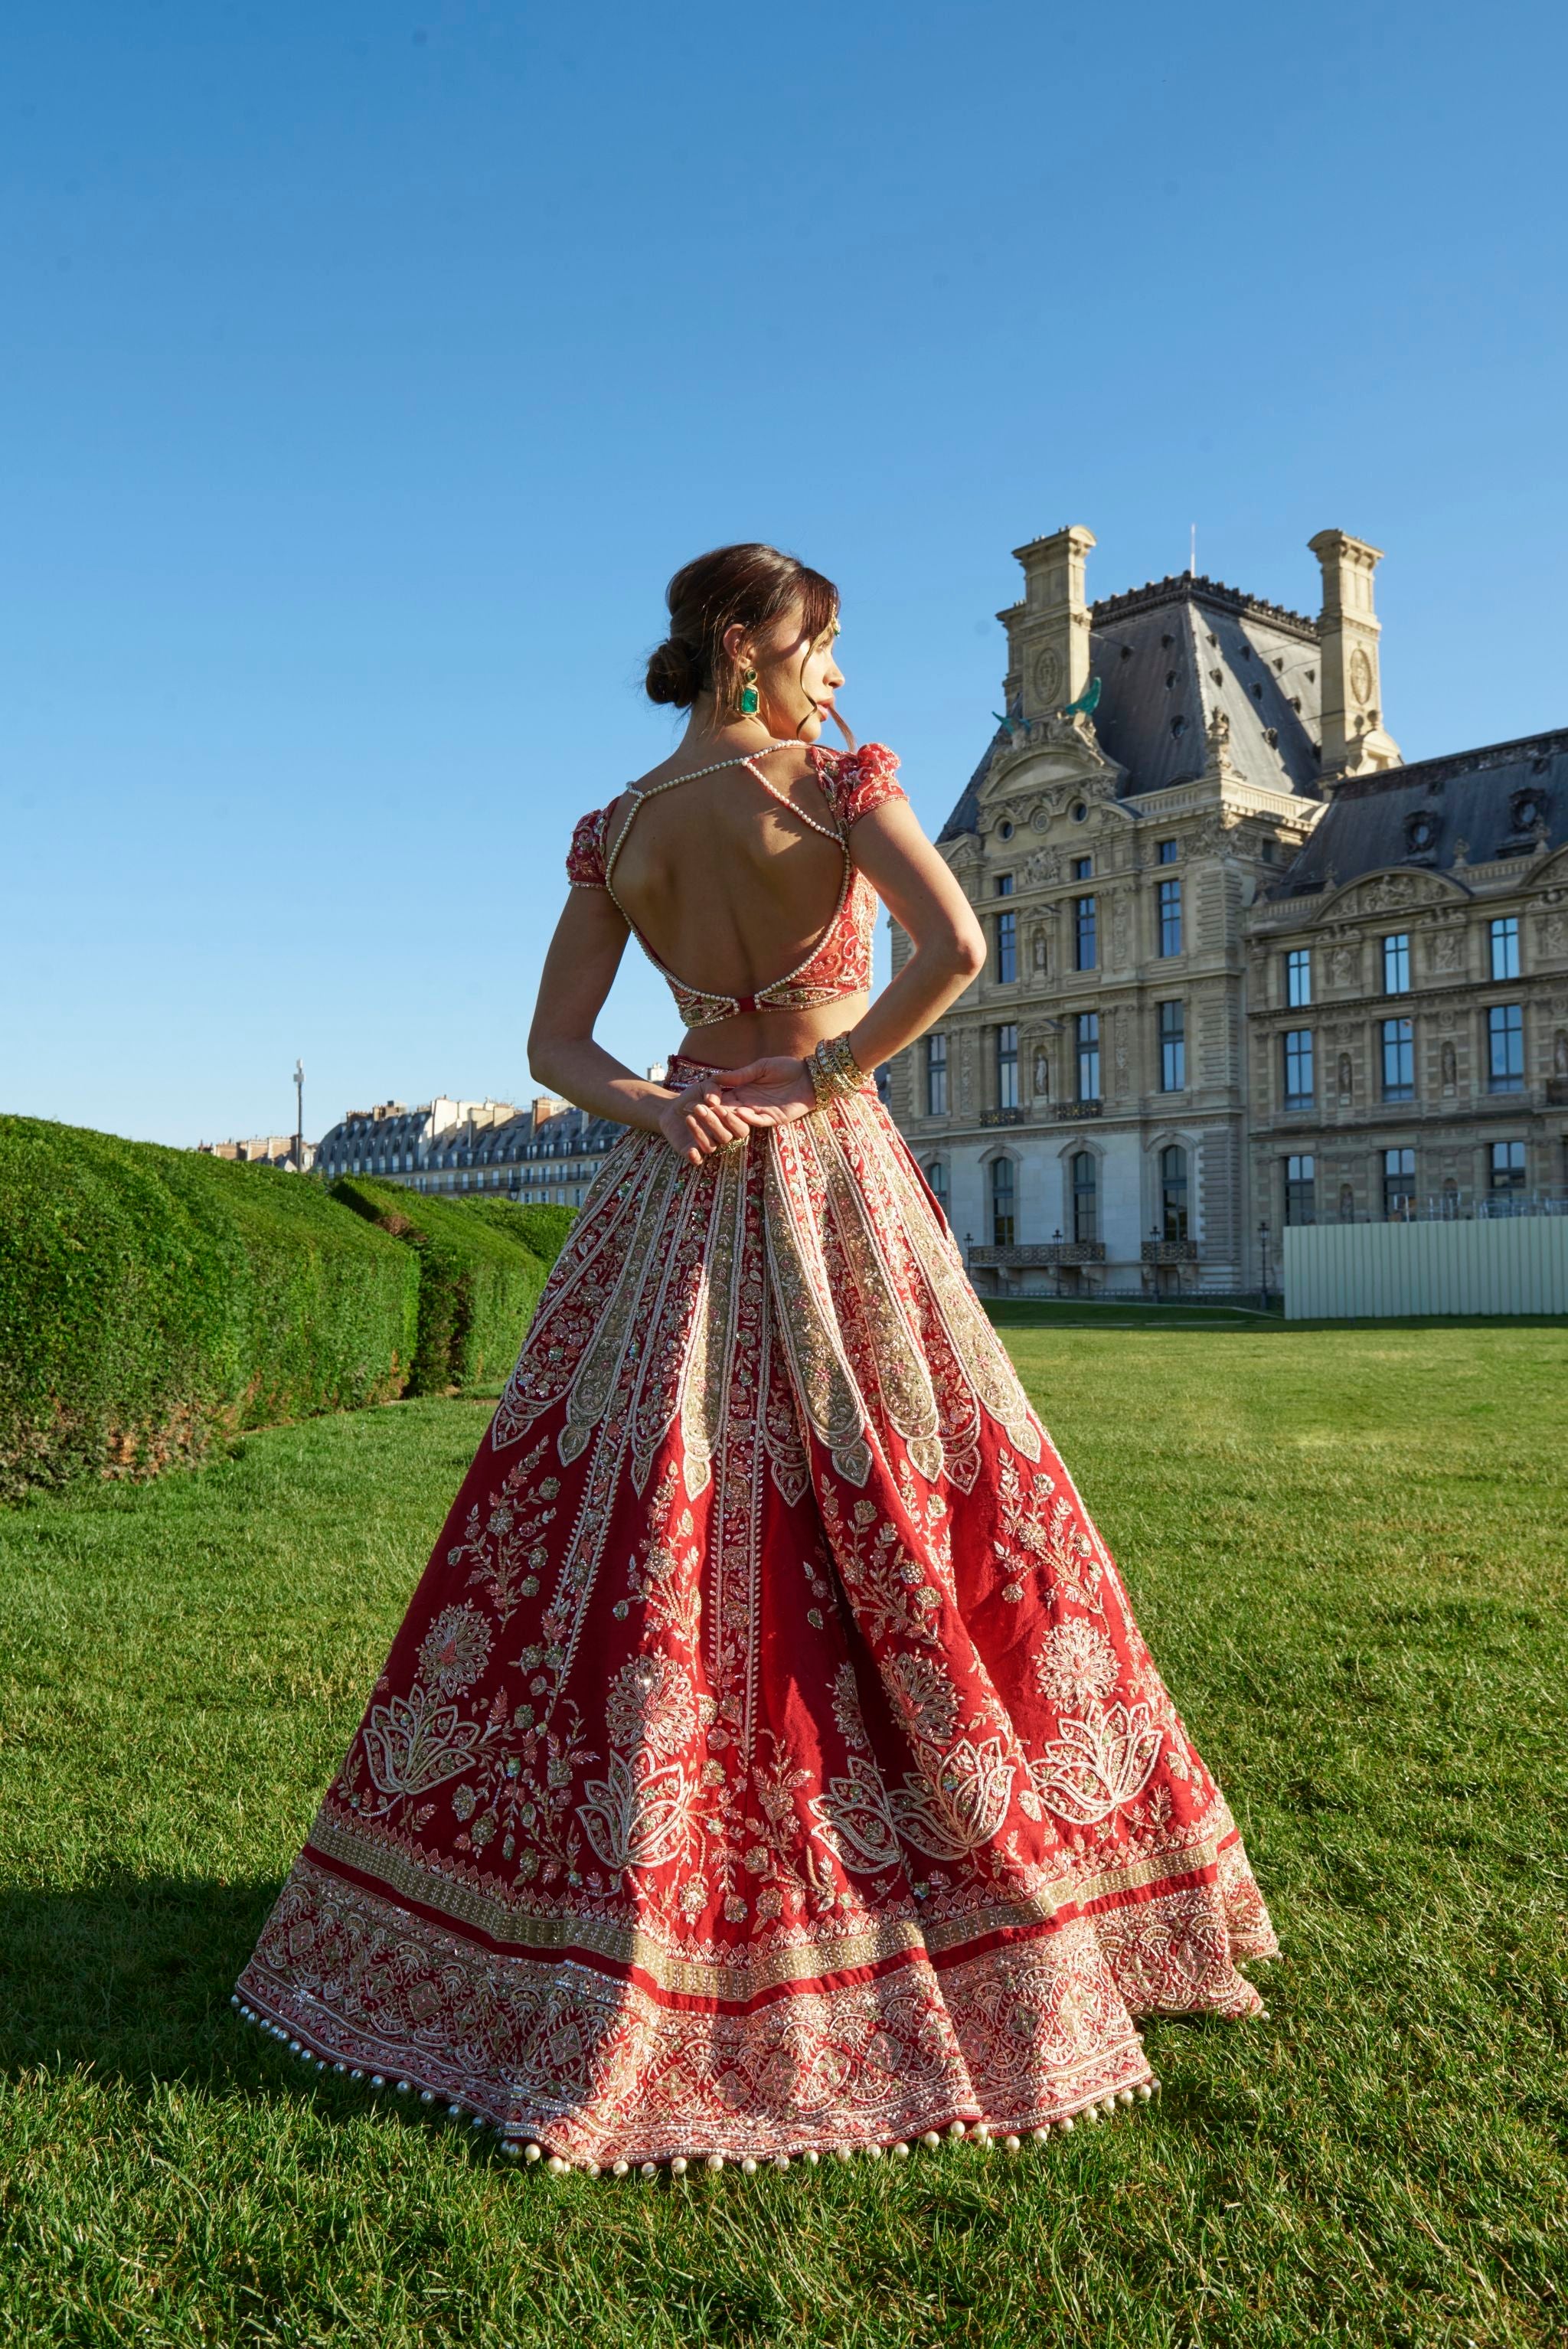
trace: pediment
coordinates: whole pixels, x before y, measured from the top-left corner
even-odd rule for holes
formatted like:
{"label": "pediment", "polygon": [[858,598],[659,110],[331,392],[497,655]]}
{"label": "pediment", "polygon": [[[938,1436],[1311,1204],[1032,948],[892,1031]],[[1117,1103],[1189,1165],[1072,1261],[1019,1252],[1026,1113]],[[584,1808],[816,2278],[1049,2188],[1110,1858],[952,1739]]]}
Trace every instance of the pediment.
{"label": "pediment", "polygon": [[978,793],[978,805],[988,811],[1022,801],[1026,808],[1041,796],[1049,803],[1072,792],[1088,799],[1114,798],[1123,779],[1123,770],[1104,754],[1088,719],[1054,718],[1018,724],[1010,745],[995,752]]}
{"label": "pediment", "polygon": [[1466,902],[1472,893],[1448,874],[1394,867],[1364,874],[1325,895],[1315,917],[1317,923],[1362,916],[1396,914]]}

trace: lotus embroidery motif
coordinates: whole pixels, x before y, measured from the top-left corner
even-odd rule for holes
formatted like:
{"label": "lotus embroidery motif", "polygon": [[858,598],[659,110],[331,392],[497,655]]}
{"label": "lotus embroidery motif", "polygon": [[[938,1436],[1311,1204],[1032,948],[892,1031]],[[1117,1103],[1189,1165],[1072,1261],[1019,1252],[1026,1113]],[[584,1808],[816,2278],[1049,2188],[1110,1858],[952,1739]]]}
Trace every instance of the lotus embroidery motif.
{"label": "lotus embroidery motif", "polygon": [[1037,1791],[1052,1813],[1076,1826],[1091,1826],[1136,1797],[1149,1782],[1158,1761],[1163,1733],[1146,1702],[1095,1708],[1087,1717],[1062,1719],[1060,1737],[1048,1743],[1030,1771]]}

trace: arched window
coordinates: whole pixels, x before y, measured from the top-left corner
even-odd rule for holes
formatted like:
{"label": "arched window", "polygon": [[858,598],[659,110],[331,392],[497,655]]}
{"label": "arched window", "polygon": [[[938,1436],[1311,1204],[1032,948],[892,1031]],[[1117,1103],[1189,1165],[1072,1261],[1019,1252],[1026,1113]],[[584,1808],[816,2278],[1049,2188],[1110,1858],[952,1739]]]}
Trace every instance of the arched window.
{"label": "arched window", "polygon": [[1171,1144],[1161,1150],[1160,1159],[1161,1206],[1161,1237],[1168,1241],[1185,1241],[1189,1236],[1187,1152],[1179,1145]]}
{"label": "arched window", "polygon": [[949,1209],[947,1168],[939,1159],[929,1164],[924,1170],[928,1184],[943,1212],[944,1218],[948,1216]]}
{"label": "arched window", "polygon": [[1011,1158],[1002,1157],[992,1161],[991,1180],[992,1236],[994,1246],[1010,1247],[1015,1244],[1016,1220],[1015,1168]]}
{"label": "arched window", "polygon": [[1099,1240],[1098,1164],[1092,1153],[1081,1152],[1075,1154],[1071,1162],[1072,1217],[1074,1241],[1091,1242]]}

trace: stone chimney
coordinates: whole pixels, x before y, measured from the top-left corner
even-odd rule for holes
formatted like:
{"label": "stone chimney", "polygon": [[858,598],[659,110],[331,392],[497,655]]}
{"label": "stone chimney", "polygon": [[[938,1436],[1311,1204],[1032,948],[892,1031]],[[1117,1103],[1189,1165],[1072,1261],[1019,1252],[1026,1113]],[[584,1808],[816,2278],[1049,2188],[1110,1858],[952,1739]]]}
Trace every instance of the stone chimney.
{"label": "stone chimney", "polygon": [[1380,628],[1374,611],[1374,571],[1382,551],[1342,531],[1326,529],[1308,542],[1323,571],[1323,605],[1319,619],[1322,684],[1322,782],[1326,795],[1347,777],[1403,763],[1398,746],[1383,729],[1378,645]]}
{"label": "stone chimney", "polygon": [[1009,668],[1004,689],[1009,712],[1020,706],[1025,719],[1036,720],[1050,716],[1081,695],[1089,681],[1090,616],[1084,594],[1085,558],[1097,543],[1088,529],[1073,525],[1014,551],[1025,572],[1025,600],[998,614],[1008,636]]}

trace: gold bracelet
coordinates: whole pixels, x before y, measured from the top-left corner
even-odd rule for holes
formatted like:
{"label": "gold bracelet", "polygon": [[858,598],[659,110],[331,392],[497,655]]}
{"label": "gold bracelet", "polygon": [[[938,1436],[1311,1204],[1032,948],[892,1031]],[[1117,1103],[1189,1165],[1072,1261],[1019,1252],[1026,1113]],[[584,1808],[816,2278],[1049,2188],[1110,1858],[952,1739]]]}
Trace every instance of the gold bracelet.
{"label": "gold bracelet", "polygon": [[819,1111],[831,1101],[852,1094],[861,1090],[867,1081],[846,1035],[820,1040],[806,1061]]}

